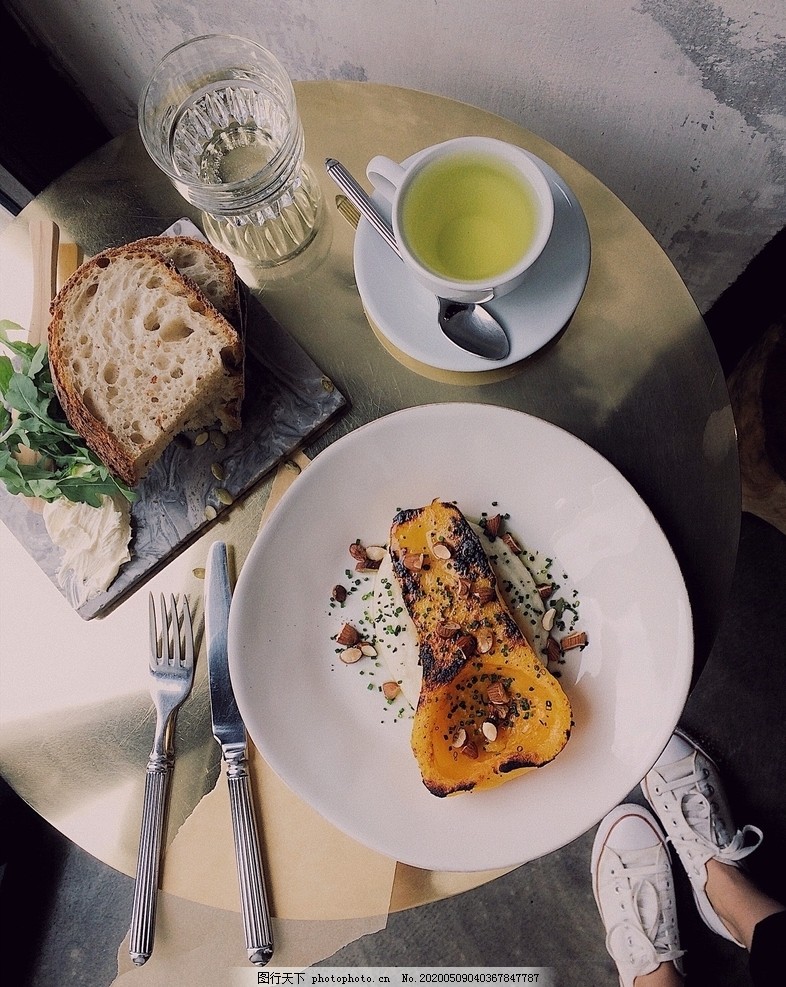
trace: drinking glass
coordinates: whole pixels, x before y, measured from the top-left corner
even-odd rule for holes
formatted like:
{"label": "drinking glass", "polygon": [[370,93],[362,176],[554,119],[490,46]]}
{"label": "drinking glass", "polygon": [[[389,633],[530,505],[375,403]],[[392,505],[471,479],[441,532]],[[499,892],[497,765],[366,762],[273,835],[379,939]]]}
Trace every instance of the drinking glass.
{"label": "drinking glass", "polygon": [[159,61],[140,99],[138,116],[141,138],[152,159],[187,201],[201,210],[205,234],[212,243],[238,262],[272,268],[300,253],[316,236],[321,212],[321,194],[317,180],[304,161],[304,137],[291,81],[276,56],[254,42],[243,38],[218,34],[196,37],[175,47]]}

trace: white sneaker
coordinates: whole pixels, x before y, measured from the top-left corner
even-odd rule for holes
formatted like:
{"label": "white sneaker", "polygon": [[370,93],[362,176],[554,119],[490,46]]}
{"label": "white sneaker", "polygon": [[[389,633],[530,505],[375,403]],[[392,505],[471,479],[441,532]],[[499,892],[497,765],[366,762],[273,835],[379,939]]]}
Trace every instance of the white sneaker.
{"label": "white sneaker", "polygon": [[730,933],[711,905],[706,893],[707,861],[713,858],[735,867],[761,843],[763,835],[759,828],[747,825],[740,831],[734,825],[717,767],[708,755],[682,732],[677,730],[657,762],[641,782],[643,793],[657,815],[689,877],[696,905],[705,924],[716,933],[740,946],[744,945]]}
{"label": "white sneaker", "polygon": [[617,966],[622,987],[632,987],[635,977],[652,972],[663,962],[672,961],[682,974],[681,955],[671,865],[668,849],[657,822],[648,810],[634,804],[625,804],[613,809],[600,823],[593,846],[591,864],[594,895],[606,930],[606,947]]}

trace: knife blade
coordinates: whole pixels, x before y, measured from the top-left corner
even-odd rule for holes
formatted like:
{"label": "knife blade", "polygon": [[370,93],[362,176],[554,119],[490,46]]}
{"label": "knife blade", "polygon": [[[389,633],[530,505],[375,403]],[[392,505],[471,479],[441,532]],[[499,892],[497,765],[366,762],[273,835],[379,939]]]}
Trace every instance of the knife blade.
{"label": "knife blade", "polygon": [[253,805],[247,759],[247,739],[246,732],[235,698],[230,678],[228,658],[228,629],[232,591],[228,566],[227,548],[225,542],[217,541],[210,546],[205,575],[205,633],[207,645],[208,674],[213,733],[222,750],[222,755],[226,768],[245,941],[249,961],[256,965],[266,965],[273,955],[273,935],[257,826]]}

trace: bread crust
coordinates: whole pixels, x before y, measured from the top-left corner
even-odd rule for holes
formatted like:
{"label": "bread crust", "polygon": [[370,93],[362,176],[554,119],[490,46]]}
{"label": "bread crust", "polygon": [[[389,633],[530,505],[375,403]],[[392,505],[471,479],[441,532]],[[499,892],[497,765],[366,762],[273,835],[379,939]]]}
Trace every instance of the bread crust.
{"label": "bread crust", "polygon": [[[152,440],[144,442],[139,448],[130,446],[112,427],[112,423],[94,412],[85,400],[84,381],[80,380],[69,355],[74,343],[74,333],[96,330],[81,322],[74,306],[85,288],[92,287],[114,263],[126,264],[133,273],[134,263],[141,262],[145,274],[154,273],[167,297],[180,298],[193,314],[194,320],[204,327],[208,325],[221,341],[224,377],[232,378],[229,389],[242,395],[243,344],[238,332],[209,301],[193,280],[181,274],[170,260],[165,259],[159,251],[129,246],[109,249],[95,256],[80,267],[63,286],[50,306],[51,316],[48,335],[50,369],[55,389],[68,421],[109,469],[131,486],[139,482],[149,466],[183,427],[189,415],[168,423],[161,416],[152,418],[159,434]],[[112,326],[110,331],[120,331],[118,327]]]}

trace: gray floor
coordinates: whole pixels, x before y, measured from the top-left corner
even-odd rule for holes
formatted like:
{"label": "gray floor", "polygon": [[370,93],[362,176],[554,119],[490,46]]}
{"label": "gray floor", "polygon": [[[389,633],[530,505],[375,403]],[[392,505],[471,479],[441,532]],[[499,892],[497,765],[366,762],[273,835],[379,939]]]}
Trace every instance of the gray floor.
{"label": "gray floor", "polygon": [[[737,571],[727,614],[705,671],[690,698],[682,722],[708,748],[720,764],[738,823],[753,822],[765,829],[765,842],[749,862],[752,874],[776,896],[784,892],[780,877],[786,868],[786,764],[782,709],[786,692],[786,537],[759,519],[744,514]],[[324,966],[554,966],[559,985],[616,985],[615,969],[604,948],[603,932],[591,891],[588,869],[592,831],[565,848],[483,887],[450,900],[392,916],[386,930],[352,944],[324,962]],[[0,847],[6,861],[0,881],[2,971],[4,982],[22,987],[61,987],[78,984],[99,987],[110,984],[116,973],[115,952],[127,929],[133,883],[68,843],[5,789],[0,791],[0,810],[3,826]],[[690,984],[743,987],[749,983],[745,952],[711,934],[696,917],[687,884],[678,873],[678,902]],[[638,788],[631,797],[641,800]]]}

